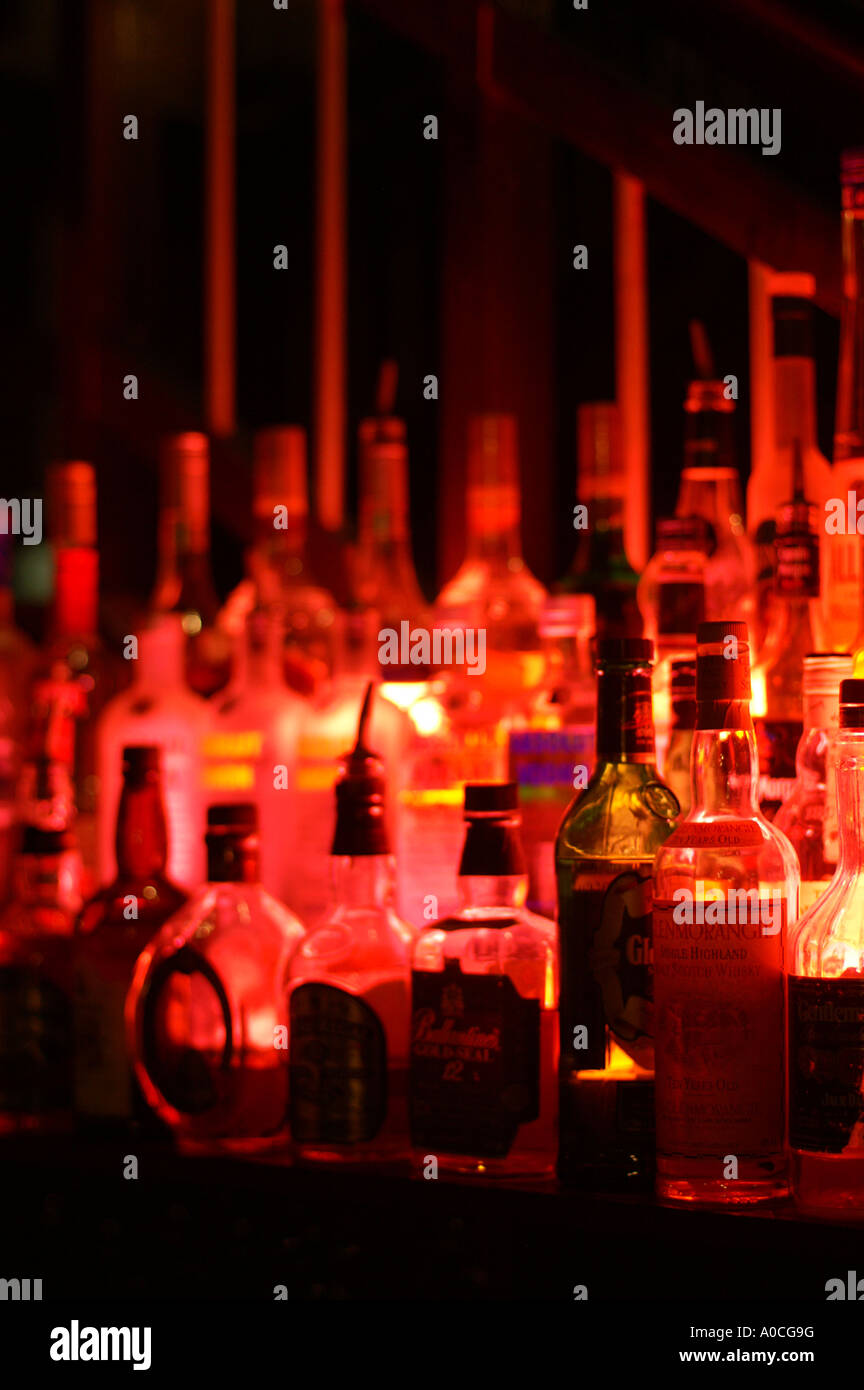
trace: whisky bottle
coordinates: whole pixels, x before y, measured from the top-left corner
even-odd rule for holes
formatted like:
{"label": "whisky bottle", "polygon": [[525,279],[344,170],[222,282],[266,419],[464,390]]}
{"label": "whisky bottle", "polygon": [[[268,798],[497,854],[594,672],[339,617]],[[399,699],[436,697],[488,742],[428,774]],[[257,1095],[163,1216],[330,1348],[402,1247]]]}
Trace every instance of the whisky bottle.
{"label": "whisky bottle", "polygon": [[637,636],[643,630],[636,594],[638,577],[627,556],[624,539],[624,512],[626,496],[626,483],[617,406],[611,402],[593,402],[580,405],[577,412],[578,448],[577,504],[574,508],[574,528],[577,534],[576,550],[569,572],[555,588],[563,592],[590,594],[595,600],[597,638]]}
{"label": "whisky bottle", "polygon": [[[775,580],[770,626],[753,677],[755,723],[760,772],[759,801],[761,812],[771,820],[782,802],[791,794],[795,776],[795,751],[802,732],[802,676],[804,655],[821,648],[821,612],[819,596],[819,540],[813,524],[813,508],[800,494],[780,509],[777,520]],[[800,450],[798,454],[800,479]]]}
{"label": "whisky bottle", "polygon": [[210,566],[210,525],[209,444],[206,434],[187,432],[165,436],[161,449],[161,493],[158,544],[158,566],[156,584],[150,607],[153,623],[162,615],[179,616],[187,638],[186,679],[191,689],[206,698],[223,688],[229,679],[231,667],[231,638],[218,624],[219,607]]}
{"label": "whisky bottle", "polygon": [[365,739],[374,686],[370,683],[363,702],[355,746],[345,759],[336,788],[336,824],[332,843],[333,907],[326,920],[304,939],[291,963],[288,987],[290,1026],[290,1123],[294,1149],[303,1159],[337,1164],[405,1159],[408,1145],[407,1086],[411,955],[416,932],[393,911],[394,868],[384,814],[385,781],[381,759],[366,746]]}
{"label": "whisky bottle", "polygon": [[813,653],[805,656],[803,666],[803,732],[796,751],[796,779],[791,793],[776,813],[773,823],[787,836],[798,857],[801,875],[800,911],[805,912],[825,890],[836,869],[839,851],[839,840],[836,809],[836,788],[830,745],[838,728],[840,682],[853,675],[853,657],[836,653]]}
{"label": "whisky bottle", "polygon": [[127,1045],[135,1060],[135,1073],[146,1100],[186,1150],[228,1150],[246,1152],[285,1144],[288,1094],[288,1024],[284,990],[290,960],[305,931],[298,919],[260,887],[257,813],[252,803],[210,806],[207,813],[208,880],[160,930],[139,957],[126,1005]]}
{"label": "whisky bottle", "polygon": [[136,961],[161,924],[185,903],[187,895],[166,877],[167,837],[161,780],[161,750],[154,746],[127,746],[122,753],[123,783],[116,823],[116,877],[83,907],[76,924],[75,961],[75,1021],[76,1043],[75,1092],[76,1115],[87,1125],[107,1129],[148,1121],[147,1108],[133,1074],[131,1059],[126,1052],[124,1008]]}
{"label": "whisky bottle", "polygon": [[659,850],[654,863],[654,991],[658,1196],[684,1202],[742,1205],[784,1196],[788,1188],[784,1142],[784,938],[797,913],[799,871],[790,842],[757,810],[758,764],[751,716],[748,628],[742,621],[702,623],[697,646],[697,722],[692,755],[692,794],[690,811]]}
{"label": "whisky bottle", "polygon": [[860,1219],[864,1213],[864,905],[864,878],[861,859],[861,828],[864,815],[864,680],[844,679],[840,687],[839,726],[835,751],[840,860],[830,886],[802,917],[790,939],[787,986],[788,1023],[789,1144],[791,1152],[793,1193],[798,1207],[811,1214],[834,1219]]}
{"label": "whisky bottle", "polygon": [[464,807],[467,829],[459,870],[461,911],[424,929],[416,945],[412,978],[411,1071],[410,1084],[411,1132],[416,1164],[425,1172],[434,1160],[437,1168],[481,1176],[544,1176],[554,1170],[557,1042],[557,986],[555,924],[524,909],[528,877],[519,837],[518,789],[515,783],[466,785]]}
{"label": "whisky bottle", "polygon": [[564,815],[556,843],[561,999],[560,1026],[560,1138],[558,1172],[562,1180],[606,1187],[650,1185],[653,1169],[653,1035],[651,978],[652,904],[651,870],[655,854],[671,832],[680,809],[674,795],[661,781],[656,768],[651,699],[652,643],[645,638],[605,639],[598,644],[596,767]]}
{"label": "whisky bottle", "polygon": [[[832,470],[833,504],[824,518],[825,543],[829,553],[830,588],[827,594],[830,644],[834,649],[858,653],[861,648],[862,604],[862,579],[864,575],[864,551],[857,503],[864,493],[864,149],[845,151],[841,159],[842,206],[841,230],[843,286]],[[852,507],[850,517],[848,504],[850,492]]]}

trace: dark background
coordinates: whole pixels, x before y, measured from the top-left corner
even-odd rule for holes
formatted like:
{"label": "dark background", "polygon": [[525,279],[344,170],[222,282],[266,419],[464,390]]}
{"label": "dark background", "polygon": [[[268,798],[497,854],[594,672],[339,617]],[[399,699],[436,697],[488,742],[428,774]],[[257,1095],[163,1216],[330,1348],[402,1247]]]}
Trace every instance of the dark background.
{"label": "dark background", "polygon": [[[707,325],[719,371],[739,378],[738,440],[743,477],[749,468],[747,255],[817,276],[820,305],[817,327],[820,444],[830,457],[840,292],[838,163],[841,149],[864,141],[864,12],[859,1],[717,0],[712,4],[599,0],[577,13],[569,0],[508,0],[485,6],[466,0],[347,0],[349,204],[349,511],[355,508],[354,441],[357,421],[372,409],[378,364],[390,354],[401,364],[398,409],[408,424],[414,548],[422,584],[432,596],[461,558],[465,419],[469,409],[513,409],[520,422],[526,557],[547,583],[565,569],[570,558],[576,404],[612,395],[614,383],[611,174],[613,164],[645,179],[648,195],[650,359],[654,515],[672,510],[680,464],[683,395],[690,368],[687,320],[698,315]],[[44,465],[54,457],[91,457],[98,468],[103,591],[141,599],[152,583],[156,516],[156,440],[165,429],[202,427],[203,202],[206,0],[5,0],[0,10],[0,99],[4,136],[0,364],[4,496],[39,494]],[[283,13],[268,0],[237,0],[237,171],[238,435],[214,444],[213,507],[215,576],[223,595],[239,576],[249,523],[251,431],[272,421],[312,424],[315,245],[315,2],[294,0]],[[701,98],[708,105],[782,107],[782,151],[773,159],[754,149],[680,149],[671,140],[672,110]],[[477,14],[494,12],[495,90],[478,78]],[[138,374],[140,401],[123,402],[122,377]],[[438,374],[441,400],[423,401],[423,376]],[[571,247],[589,245],[589,270],[573,271]],[[122,140],[122,116],[139,118],[138,142]],[[272,247],[289,247],[289,270],[272,270]],[[439,141],[421,138],[427,113],[439,116]]]}

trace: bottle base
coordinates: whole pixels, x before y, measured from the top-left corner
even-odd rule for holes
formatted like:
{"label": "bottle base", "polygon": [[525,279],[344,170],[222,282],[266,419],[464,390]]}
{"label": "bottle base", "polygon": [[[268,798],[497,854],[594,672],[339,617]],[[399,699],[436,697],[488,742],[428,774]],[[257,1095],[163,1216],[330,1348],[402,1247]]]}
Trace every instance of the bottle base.
{"label": "bottle base", "polygon": [[726,1208],[748,1206],[781,1201],[789,1196],[789,1186],[785,1177],[752,1180],[689,1179],[658,1176],[656,1183],[656,1194],[659,1200],[677,1204],[711,1206]]}
{"label": "bottle base", "polygon": [[797,1210],[803,1215],[827,1221],[851,1223],[864,1222],[864,1156],[822,1155],[793,1150],[791,1158],[792,1174],[792,1192]]}
{"label": "bottle base", "polygon": [[434,1158],[439,1174],[473,1178],[480,1180],[498,1180],[541,1181],[555,1178],[555,1167],[554,1158],[548,1154],[510,1156],[500,1159],[451,1154],[425,1154],[418,1150],[414,1153],[413,1166],[415,1174],[423,1178],[434,1176],[428,1170],[430,1160]]}

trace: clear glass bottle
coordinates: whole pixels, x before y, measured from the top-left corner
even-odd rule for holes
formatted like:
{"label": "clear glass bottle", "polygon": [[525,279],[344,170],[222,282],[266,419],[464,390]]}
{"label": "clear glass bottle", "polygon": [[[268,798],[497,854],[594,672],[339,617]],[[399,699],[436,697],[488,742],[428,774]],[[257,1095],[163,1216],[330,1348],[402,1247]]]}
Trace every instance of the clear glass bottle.
{"label": "clear glass bottle", "polygon": [[187,638],[186,679],[191,689],[205,698],[224,688],[230,676],[232,655],[230,635],[218,624],[219,604],[213,582],[210,561],[209,442],[206,435],[195,431],[164,436],[161,447],[161,486],[156,587],[151,601],[151,626],[162,615],[179,616]]}
{"label": "clear glass bottle", "polygon": [[416,932],[393,911],[394,868],[384,814],[385,780],[381,759],[367,748],[365,741],[374,685],[368,685],[354,747],[346,757],[335,789],[337,812],[332,847],[332,885],[334,906],[325,921],[305,938],[291,964],[289,987],[291,1058],[290,1118],[293,1148],[304,1159],[320,1162],[349,1163],[404,1159],[408,1146],[407,1079],[408,1065],[411,955]]}
{"label": "clear glass bottle", "polygon": [[813,526],[813,507],[800,496],[780,509],[777,520],[775,582],[770,626],[753,677],[755,723],[760,767],[759,799],[761,812],[770,819],[792,791],[795,775],[795,753],[802,731],[802,677],[804,656],[821,646],[821,610],[819,594],[819,540]]}
{"label": "clear glass bottle", "polygon": [[787,839],[761,815],[757,805],[758,764],[751,716],[748,628],[742,621],[702,623],[697,650],[697,726],[693,743],[691,808],[656,855],[654,866],[654,990],[658,1195],[670,1201],[737,1206],[783,1197],[787,1191],[787,1164],[784,1143],[784,1022],[783,967],[785,934],[797,915],[799,874],[796,856]]}
{"label": "clear glass bottle", "polygon": [[246,618],[253,607],[278,603],[284,612],[285,678],[290,687],[305,697],[317,691],[332,673],[339,614],[334,597],[316,582],[310,564],[308,529],[309,511],[305,430],[297,426],[280,425],[257,430],[254,437],[253,478],[253,543],[247,558],[247,576],[236,586],[222,609],[220,624],[238,642],[242,640]]}
{"label": "clear glass bottle", "polygon": [[135,1060],[135,1073],[148,1103],[185,1148],[250,1151],[282,1144],[286,1138],[288,1095],[288,1036],[285,986],[290,960],[305,932],[297,918],[260,887],[256,807],[250,803],[212,806],[207,811],[208,880],[160,930],[138,959],[126,1007],[127,1044]]}
{"label": "clear glass bottle", "polygon": [[526,911],[527,873],[519,837],[518,789],[515,783],[466,785],[464,811],[467,830],[459,868],[461,911],[424,929],[416,945],[412,982],[411,1072],[410,1084],[411,1132],[416,1164],[425,1172],[434,1159],[438,1168],[480,1176],[543,1177],[554,1171],[557,1067],[557,983],[555,923]]}
{"label": "clear glass bottle", "polygon": [[509,778],[518,784],[521,813],[521,838],[526,857],[529,879],[528,908],[547,917],[554,917],[556,904],[554,844],[558,829],[579,777],[593,767],[596,714],[596,687],[591,656],[591,641],[595,626],[594,599],[586,593],[550,597],[541,613],[540,628],[547,665],[545,678],[528,718],[510,729],[508,740]]}
{"label": "clear glass bottle", "polygon": [[796,779],[790,795],[779,807],[773,822],[787,837],[797,853],[801,872],[800,911],[804,913],[825,890],[835,871],[839,852],[839,842],[835,798],[835,783],[830,751],[832,740],[837,731],[840,682],[853,675],[853,657],[836,653],[813,653],[805,656],[803,664],[803,732],[796,751]]}
{"label": "clear glass bottle", "polygon": [[838,866],[829,887],[802,918],[790,939],[787,976],[788,1032],[789,1130],[793,1193],[799,1209],[825,1219],[862,1219],[864,1212],[864,935],[864,874],[862,870],[862,826],[864,822],[864,681],[844,679],[840,688],[839,728],[835,753],[840,848]]}
{"label": "clear glass bottle", "polygon": [[574,510],[574,527],[577,533],[576,552],[569,572],[556,587],[559,591],[590,594],[595,602],[597,638],[639,636],[642,626],[636,593],[638,577],[626,554],[624,535],[624,512],[626,497],[626,483],[617,405],[610,402],[591,402],[578,406],[578,465],[577,504]]}
{"label": "clear glass bottle", "polygon": [[244,635],[237,645],[234,674],[228,688],[213,699],[210,723],[202,741],[202,779],[207,800],[254,800],[259,814],[261,881],[263,887],[280,901],[289,901],[294,883],[303,866],[294,853],[297,834],[294,791],[298,736],[304,712],[304,701],[286,686],[284,677],[282,616],[279,608],[255,607],[247,613]]}
{"label": "clear glass bottle", "polygon": [[155,746],[127,746],[122,753],[123,786],[116,820],[116,877],[85,904],[77,920],[75,950],[75,1105],[78,1118],[90,1127],[111,1129],[135,1123],[147,1126],[150,1117],[126,1051],[124,1008],[136,961],[159,927],[186,902],[186,893],[166,877],[167,833],[161,783],[161,749]]}
{"label": "clear glass bottle", "polygon": [[[25,823],[15,863],[13,897],[0,917],[0,1133],[23,1130],[50,1131],[71,1129],[73,1116],[73,926],[82,902],[82,862],[72,826],[71,783],[67,769],[45,762],[38,772],[29,809],[38,812],[50,799],[56,811],[66,804],[65,824],[49,829],[43,824]],[[51,772],[58,772],[66,796],[56,796],[57,780]]]}
{"label": "clear glass bottle", "polygon": [[656,549],[640,579],[637,594],[646,636],[654,642],[656,663],[652,681],[655,733],[659,763],[663,763],[670,734],[671,704],[670,686],[672,661],[686,659],[694,660],[697,624],[705,618],[705,575],[707,560],[715,542],[711,528],[701,516],[658,520]]}
{"label": "clear glass bottle", "polygon": [[199,886],[205,875],[206,857],[199,829],[204,813],[200,748],[212,716],[209,704],[189,689],[185,676],[187,639],[177,614],[139,633],[137,658],[128,662],[133,671],[132,684],[105,707],[97,728],[98,763],[102,792],[99,805],[98,830],[100,882],[109,883],[116,877],[115,835],[122,785],[122,749],[132,744],[157,746],[161,751],[162,784],[168,828],[168,878],[190,892]]}
{"label": "clear glass bottle", "polygon": [[681,475],[676,511],[678,517],[701,516],[712,528],[716,544],[706,564],[705,579],[705,611],[707,619],[722,618],[723,613],[736,612],[745,620],[751,619],[755,603],[756,565],[754,551],[745,531],[740,479],[735,460],[733,424],[735,401],[727,397],[725,383],[719,380],[695,380],[690,382],[684,408],[685,412],[684,464]]}
{"label": "clear glass bottle", "polygon": [[586,786],[575,796],[562,821],[555,846],[561,987],[560,1022],[560,1131],[558,1172],[563,1181],[599,1187],[650,1187],[653,1171],[653,1031],[651,998],[652,866],[655,854],[672,830],[680,807],[657,773],[651,699],[652,643],[645,638],[606,639],[598,644],[596,765]]}
{"label": "clear glass bottle", "polygon": [[864,589],[864,544],[855,513],[858,499],[864,496],[864,149],[846,151],[841,157],[843,294],[837,379],[832,478],[834,498],[846,503],[850,492],[854,494],[852,516],[839,525],[826,515],[824,530],[830,580],[828,595],[831,645],[837,649],[854,651],[856,658],[862,647],[862,593]]}
{"label": "clear glass bottle", "polygon": [[671,726],[668,744],[662,766],[663,780],[674,794],[680,806],[681,815],[686,815],[689,810],[691,793],[691,753],[696,720],[696,663],[695,658],[672,661],[670,669],[670,686]]}

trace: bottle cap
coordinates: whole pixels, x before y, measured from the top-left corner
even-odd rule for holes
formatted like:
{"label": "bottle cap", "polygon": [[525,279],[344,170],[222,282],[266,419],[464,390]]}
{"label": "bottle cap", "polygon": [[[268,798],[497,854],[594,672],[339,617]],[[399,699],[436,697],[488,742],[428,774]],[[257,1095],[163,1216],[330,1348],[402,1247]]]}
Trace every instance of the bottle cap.
{"label": "bottle cap", "polygon": [[195,549],[205,546],[209,531],[209,439],[202,432],[188,431],[164,436],[160,445],[160,483],[162,508],[169,513],[176,514],[176,519],[185,529],[184,543]]}
{"label": "bottle cap", "polygon": [[20,849],[20,854],[34,856],[50,856],[57,855],[76,848],[75,835],[71,829],[48,829],[31,825],[24,825]]}
{"label": "bottle cap", "polygon": [[159,773],[161,768],[161,748],[154,745],[127,745],[122,749],[123,776],[133,781],[145,777],[147,773],[154,772]]}
{"label": "bottle cap", "polygon": [[594,632],[596,621],[596,607],[594,597],[588,593],[552,595],[545,602],[541,610],[539,620],[539,631],[541,636],[552,638],[584,635],[589,636]]}
{"label": "bottle cap", "polygon": [[589,402],[578,405],[577,416],[579,496],[586,501],[596,496],[619,497],[624,495],[625,483],[619,414],[616,402]]}
{"label": "bottle cap", "polygon": [[97,542],[97,503],[95,470],[91,463],[77,460],[56,462],[49,465],[46,471],[46,486],[49,536],[57,544],[64,547],[94,547]]}
{"label": "bottle cap", "polygon": [[770,276],[768,292],[772,299],[811,300],[815,298],[816,290],[815,276],[806,272],[775,272]]}
{"label": "bottle cap", "polygon": [[256,517],[266,517],[272,525],[275,506],[284,506],[289,516],[306,516],[308,512],[308,490],[306,464],[306,431],[300,426],[283,425],[262,428],[255,433],[253,445],[253,509]]}
{"label": "bottle cap", "polygon": [[[700,705],[728,705],[734,702],[749,702],[751,695],[749,634],[746,622],[730,620],[726,621],[707,621],[700,623],[697,633],[697,700]],[[712,722],[706,717],[701,720],[700,727],[707,728],[727,727],[725,713],[721,723]],[[715,710],[713,718],[719,717]]]}
{"label": "bottle cap", "polygon": [[500,783],[466,783],[464,790],[464,810],[465,818],[475,815],[500,815],[510,817],[519,810],[519,788],[517,782],[502,782]]}
{"label": "bottle cap", "polygon": [[207,833],[218,833],[256,835],[258,831],[258,815],[257,806],[253,803],[229,803],[210,806],[207,810]]}
{"label": "bottle cap", "polygon": [[656,525],[656,549],[679,551],[695,550],[708,556],[716,545],[714,529],[708,521],[701,517],[688,517],[660,518]]}
{"label": "bottle cap", "polygon": [[805,656],[803,663],[802,694],[805,699],[813,697],[827,697],[836,703],[839,699],[840,682],[853,676],[854,658],[850,653],[828,653],[810,653]]}
{"label": "bottle cap", "polygon": [[690,698],[695,699],[696,679],[696,659],[681,659],[672,661],[670,667],[670,693],[673,700]]}
{"label": "bottle cap", "polygon": [[360,713],[355,746],[345,757],[336,788],[337,815],[331,852],[333,856],[359,856],[388,855],[390,851],[384,812],[385,782],[383,763],[378,755],[365,746],[366,731],[370,716],[375,686],[371,681],[367,687]]}
{"label": "bottle cap", "polygon": [[684,404],[685,413],[694,414],[708,411],[723,414],[732,414],[735,409],[735,401],[727,395],[726,384],[723,380],[708,380],[698,379],[690,382]]}
{"label": "bottle cap", "polygon": [[852,678],[842,680],[840,686],[839,727],[844,728],[856,729],[864,728],[864,680]]}
{"label": "bottle cap", "polygon": [[855,148],[841,152],[841,179],[844,184],[851,183],[864,183],[864,148]]}
{"label": "bottle cap", "polygon": [[597,666],[616,665],[628,665],[645,666],[653,664],[654,656],[654,644],[649,638],[603,638],[596,643],[596,662]]}

